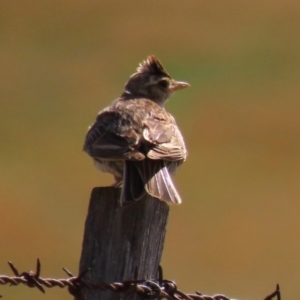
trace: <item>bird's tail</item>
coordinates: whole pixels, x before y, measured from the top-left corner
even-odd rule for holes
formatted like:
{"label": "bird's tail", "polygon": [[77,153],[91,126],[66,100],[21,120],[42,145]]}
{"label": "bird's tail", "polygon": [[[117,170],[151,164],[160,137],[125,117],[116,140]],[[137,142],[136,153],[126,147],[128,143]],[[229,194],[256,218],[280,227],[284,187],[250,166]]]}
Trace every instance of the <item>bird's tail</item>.
{"label": "bird's tail", "polygon": [[176,169],[176,162],[167,162],[159,160],[149,160],[147,158],[141,161],[126,161],[124,169],[123,186],[121,198],[122,203],[124,203],[136,200],[140,200],[146,192],[150,195],[163,201],[174,204],[180,204],[182,201],[174,185],[170,174],[173,170],[171,169]]}
{"label": "bird's tail", "polygon": [[139,200],[144,196],[145,192],[144,184],[136,166],[134,161],[125,161],[124,163],[123,176],[123,185],[121,195],[121,205],[130,202]]}

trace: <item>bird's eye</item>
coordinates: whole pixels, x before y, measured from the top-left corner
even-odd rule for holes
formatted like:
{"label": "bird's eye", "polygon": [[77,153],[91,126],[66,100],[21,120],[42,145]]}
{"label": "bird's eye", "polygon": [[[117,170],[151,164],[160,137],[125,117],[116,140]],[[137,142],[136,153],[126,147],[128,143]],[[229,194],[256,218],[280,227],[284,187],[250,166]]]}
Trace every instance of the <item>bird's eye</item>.
{"label": "bird's eye", "polygon": [[163,88],[167,88],[169,85],[169,81],[165,79],[163,79],[158,82],[159,86]]}

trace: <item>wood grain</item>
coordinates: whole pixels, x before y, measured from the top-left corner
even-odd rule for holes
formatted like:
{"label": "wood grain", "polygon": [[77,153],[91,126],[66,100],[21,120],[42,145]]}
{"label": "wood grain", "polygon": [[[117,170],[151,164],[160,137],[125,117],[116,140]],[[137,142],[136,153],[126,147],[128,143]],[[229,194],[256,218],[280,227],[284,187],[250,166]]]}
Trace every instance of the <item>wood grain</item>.
{"label": "wood grain", "polygon": [[[89,268],[92,270],[85,276],[85,280],[95,282],[99,281],[109,283],[126,280],[134,279],[134,273],[136,269],[138,279],[152,279],[156,278],[158,267],[161,259],[166,231],[169,208],[167,204],[148,195],[141,200],[122,208],[119,203],[120,193],[120,189],[111,187],[93,188],[86,222],[80,264],[80,272]],[[121,299],[122,295],[113,292],[91,291],[83,289],[83,295],[85,300],[111,299]],[[138,299],[132,296],[125,299]]]}

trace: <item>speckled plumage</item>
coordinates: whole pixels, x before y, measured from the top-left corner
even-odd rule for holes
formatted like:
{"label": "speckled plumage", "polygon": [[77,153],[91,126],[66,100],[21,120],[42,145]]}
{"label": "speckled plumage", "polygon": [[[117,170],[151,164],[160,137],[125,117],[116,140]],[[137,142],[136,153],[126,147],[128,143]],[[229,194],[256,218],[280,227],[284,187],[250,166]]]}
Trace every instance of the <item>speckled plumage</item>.
{"label": "speckled plumage", "polygon": [[182,203],[170,176],[186,158],[187,154],[183,138],[172,115],[167,112],[163,106],[173,92],[178,89],[188,87],[187,83],[175,81],[169,76],[160,63],[154,56],[150,56],[139,66],[136,73],[132,75],[126,85],[123,94],[108,107],[100,111],[94,124],[90,127],[85,140],[84,149],[94,160],[97,167],[102,171],[112,173],[116,179],[115,186],[122,185],[121,203],[140,199],[145,192],[164,201],[174,203]]}

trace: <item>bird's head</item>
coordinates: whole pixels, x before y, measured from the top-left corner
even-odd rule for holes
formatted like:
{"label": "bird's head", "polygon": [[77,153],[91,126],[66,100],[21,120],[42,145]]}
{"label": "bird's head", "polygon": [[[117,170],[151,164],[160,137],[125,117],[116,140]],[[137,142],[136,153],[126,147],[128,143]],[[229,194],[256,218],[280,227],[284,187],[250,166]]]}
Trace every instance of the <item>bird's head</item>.
{"label": "bird's head", "polygon": [[162,106],[174,92],[180,89],[185,88],[190,86],[188,83],[174,80],[170,76],[165,70],[159,61],[155,56],[149,56],[146,60],[141,63],[137,69],[137,72],[132,75],[129,79],[125,86],[122,96],[129,99],[138,98],[146,98],[151,100]]}

